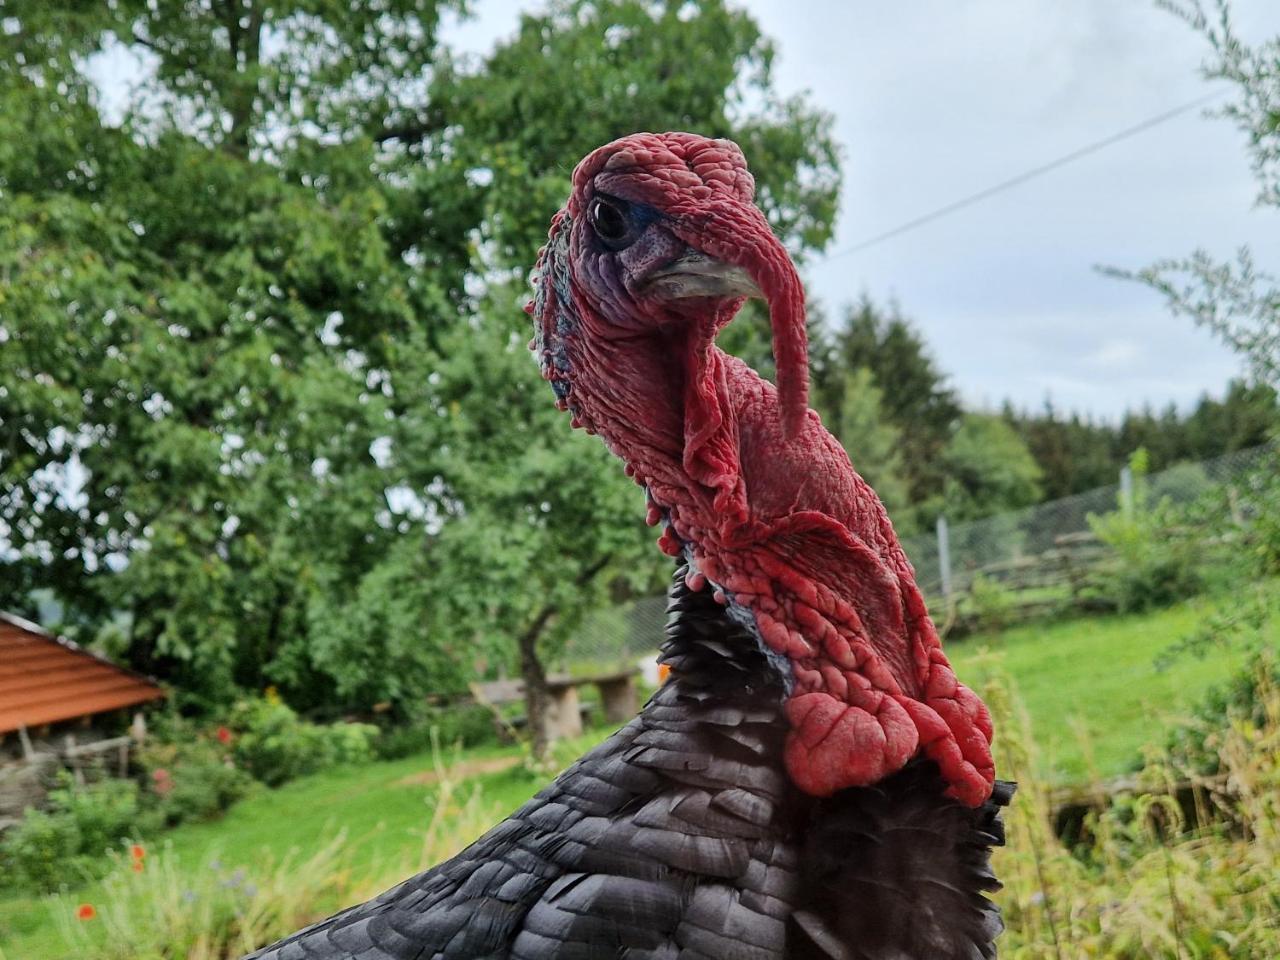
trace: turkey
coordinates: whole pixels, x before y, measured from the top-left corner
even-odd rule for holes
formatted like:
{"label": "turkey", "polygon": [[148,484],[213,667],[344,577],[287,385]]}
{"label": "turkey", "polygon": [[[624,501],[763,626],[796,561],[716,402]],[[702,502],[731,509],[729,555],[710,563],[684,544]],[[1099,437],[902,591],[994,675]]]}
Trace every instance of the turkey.
{"label": "turkey", "polygon": [[[955,679],[885,509],[808,405],[804,294],[792,261],[754,203],[754,181],[736,144],[687,133],[630,135],[593,151],[574,170],[570,200],[555,217],[534,274],[534,350],[558,404],[578,427],[599,435],[646,493],[649,523],[661,527],[659,545],[675,561],[663,658],[672,673],[639,715],[502,823],[451,860],[252,955],[263,960],[527,958],[958,960],[993,957],[1002,922],[986,894],[1000,887],[989,866],[1014,786],[994,778],[990,717],[980,699]],[[763,297],[771,315],[777,388],[715,346],[715,336],[749,297]]]}

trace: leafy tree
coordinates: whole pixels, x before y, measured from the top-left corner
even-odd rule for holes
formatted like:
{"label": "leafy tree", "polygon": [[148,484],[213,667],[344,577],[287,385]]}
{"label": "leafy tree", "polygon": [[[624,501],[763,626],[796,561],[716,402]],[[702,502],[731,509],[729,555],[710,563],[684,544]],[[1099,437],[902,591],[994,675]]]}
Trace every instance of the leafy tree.
{"label": "leafy tree", "polygon": [[748,16],[720,5],[626,3],[556,5],[545,15],[524,17],[519,32],[474,73],[442,69],[433,85],[433,97],[447,106],[448,128],[460,130],[446,155],[486,174],[480,250],[490,287],[472,329],[460,330],[443,351],[448,361],[437,368],[439,400],[463,410],[442,448],[429,449],[403,438],[410,473],[421,478],[446,477],[451,495],[461,504],[477,562],[431,592],[437,597],[470,587],[484,594],[458,606],[456,621],[517,639],[535,736],[541,732],[543,674],[538,644],[559,646],[609,588],[654,589],[661,578],[661,561],[638,517],[637,491],[599,441],[571,433],[525,353],[524,276],[543,239],[551,213],[568,193],[571,164],[598,144],[635,129],[692,128],[737,139],[750,158],[761,201],[774,227],[800,253],[829,239],[839,178],[827,119],[798,101],[778,101],[770,87],[771,46]]}
{"label": "leafy tree", "polygon": [[941,460],[946,477],[940,507],[950,521],[965,521],[1030,506],[1041,500],[1040,468],[1017,432],[996,414],[967,413],[945,448]]}
{"label": "leafy tree", "polygon": [[[122,652],[132,664],[175,681],[197,707],[225,702],[236,690],[276,683],[293,705],[319,712],[364,709],[385,701],[407,710],[427,690],[457,689],[477,668],[513,659],[518,640],[534,681],[539,643],[557,643],[612,584],[653,582],[660,562],[641,523],[640,495],[597,441],[569,432],[525,352],[524,278],[577,158],[604,140],[636,128],[691,127],[743,143],[771,221],[799,255],[828,241],[839,182],[827,117],[772,90],[772,46],[747,15],[717,2],[555,2],[484,60],[462,61],[437,41],[437,24],[453,3],[411,0],[352,6],[307,0],[122,0],[115,4],[0,4],[0,379],[0,534],[6,542],[0,602],[21,607],[30,588],[51,585],[87,635],[116,610],[127,613]],[[119,128],[102,121],[84,61],[115,43],[131,48],[150,68]]]}

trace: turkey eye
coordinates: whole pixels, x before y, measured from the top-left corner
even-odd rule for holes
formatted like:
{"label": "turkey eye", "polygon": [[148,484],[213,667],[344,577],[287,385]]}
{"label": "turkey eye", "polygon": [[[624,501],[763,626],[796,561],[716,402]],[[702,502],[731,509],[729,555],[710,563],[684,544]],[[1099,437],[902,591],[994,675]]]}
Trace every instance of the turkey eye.
{"label": "turkey eye", "polygon": [[630,229],[626,213],[626,204],[622,201],[614,199],[595,198],[589,208],[588,219],[597,236],[608,246],[618,250],[618,245],[627,238]]}

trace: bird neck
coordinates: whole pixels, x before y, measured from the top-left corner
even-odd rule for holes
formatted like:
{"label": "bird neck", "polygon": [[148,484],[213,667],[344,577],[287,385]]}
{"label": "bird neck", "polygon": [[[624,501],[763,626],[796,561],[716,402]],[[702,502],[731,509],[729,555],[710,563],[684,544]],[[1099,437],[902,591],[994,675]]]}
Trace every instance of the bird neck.
{"label": "bird neck", "polygon": [[568,343],[569,366],[573,373],[569,405],[576,425],[601,436],[611,451],[625,461],[628,473],[647,490],[658,511],[691,507],[745,520],[747,513],[745,491],[739,470],[738,425],[726,371],[726,355],[714,345],[713,332],[720,324],[718,317],[709,322],[682,323],[629,339],[575,338]]}

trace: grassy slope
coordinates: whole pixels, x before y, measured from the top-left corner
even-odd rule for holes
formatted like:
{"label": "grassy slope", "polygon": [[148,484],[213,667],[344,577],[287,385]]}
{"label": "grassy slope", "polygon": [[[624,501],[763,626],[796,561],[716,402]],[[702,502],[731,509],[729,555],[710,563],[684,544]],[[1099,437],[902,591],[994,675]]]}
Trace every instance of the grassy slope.
{"label": "grassy slope", "polygon": [[[235,806],[218,821],[185,825],[166,833],[164,840],[186,869],[203,869],[215,858],[228,869],[244,867],[251,878],[256,868],[296,851],[296,859],[306,859],[344,828],[352,843],[349,864],[354,873],[383,874],[405,857],[416,855],[439,786],[420,780],[434,771],[433,756],[424,754],[396,761],[330,770],[289,783],[276,790],[263,789]],[[5,960],[53,960],[67,956],[49,910],[62,907],[54,901],[10,896],[0,899],[0,956]],[[538,791],[544,780],[519,765],[500,771],[482,773],[467,780],[464,791],[478,786],[494,823]],[[520,749],[493,747],[443,759],[477,766],[502,757],[518,759]],[[601,728],[574,742],[558,745],[557,760],[565,764],[612,731]],[[94,882],[75,892],[75,902],[101,903],[102,886]]]}
{"label": "grassy slope", "polygon": [[[1226,677],[1242,659],[1239,653],[1219,654],[1208,660],[1183,659],[1166,672],[1156,673],[1151,661],[1161,650],[1193,629],[1214,606],[1231,600],[1199,598],[1153,614],[1105,617],[1021,627],[951,645],[950,652],[959,675],[978,691],[991,676],[1010,676],[1026,705],[1044,757],[1052,764],[1043,774],[1058,780],[1080,779],[1090,773],[1079,731],[1086,732],[1100,775],[1109,776],[1126,770],[1145,743],[1161,741],[1171,720],[1198,700],[1206,688]],[[354,842],[353,869],[382,873],[418,844],[438,787],[415,780],[434,766],[430,756],[420,755],[398,761],[329,771],[248,798],[217,822],[188,825],[172,831],[165,839],[189,869],[206,863],[216,855],[227,867],[253,866],[296,850],[305,859],[343,827]],[[0,945],[6,960],[52,960],[65,955],[44,902],[11,896],[0,900]],[[479,774],[466,782],[481,788],[485,806],[497,820],[537,791],[542,780],[518,767]],[[579,741],[561,745],[557,759],[567,762],[608,731],[596,731]],[[488,748],[467,753],[462,761],[477,765],[517,753],[512,749]],[[75,899],[92,902],[100,887],[89,884]]]}
{"label": "grassy slope", "polygon": [[[995,635],[978,636],[948,648],[958,676],[977,691],[992,677],[1008,676],[1026,706],[1039,749],[1048,766],[1041,774],[1060,782],[1080,781],[1095,773],[1106,778],[1128,770],[1146,744],[1162,744],[1169,726],[1184,716],[1208,688],[1226,679],[1241,663],[1245,654],[1235,650],[1218,651],[1208,658],[1182,657],[1164,671],[1157,671],[1152,662],[1165,648],[1193,631],[1210,612],[1236,602],[1229,594],[1192,599],[1157,613],[1097,617],[1014,628]],[[1272,624],[1270,641],[1280,644],[1280,626]],[[1272,581],[1264,589],[1280,592],[1280,581]],[[1097,769],[1090,771],[1089,752]]]}

